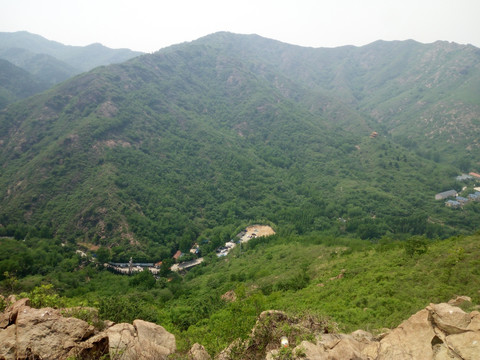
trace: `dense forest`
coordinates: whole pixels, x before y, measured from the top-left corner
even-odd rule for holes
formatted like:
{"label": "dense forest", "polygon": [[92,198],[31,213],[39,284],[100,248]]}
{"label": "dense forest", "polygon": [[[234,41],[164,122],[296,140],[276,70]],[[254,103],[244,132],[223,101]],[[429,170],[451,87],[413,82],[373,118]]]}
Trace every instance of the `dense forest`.
{"label": "dense forest", "polygon": [[[466,87],[478,86],[478,52],[474,47],[443,43],[381,42],[359,48],[305,49],[257,37],[220,33],[118,64],[95,69],[25,101],[11,105],[0,114],[1,160],[4,167],[0,176],[1,196],[0,223],[5,226],[49,228],[54,237],[73,243],[88,243],[109,247],[120,261],[133,256],[152,260],[172,255],[184,243],[193,244],[200,236],[226,242],[237,228],[256,222],[274,223],[280,233],[306,234],[315,230],[338,236],[349,234],[365,239],[423,234],[436,239],[473,231],[478,221],[478,204],[470,204],[459,211],[451,211],[434,199],[435,193],[453,188],[460,192],[466,184],[454,180],[463,171],[475,171],[478,164],[477,126],[478,105],[472,97],[462,97]],[[411,97],[412,78],[421,90]],[[423,104],[414,115],[403,109]],[[452,111],[457,120],[451,128]],[[425,120],[427,116],[435,117],[437,121]],[[474,181],[465,192],[473,191]]]}

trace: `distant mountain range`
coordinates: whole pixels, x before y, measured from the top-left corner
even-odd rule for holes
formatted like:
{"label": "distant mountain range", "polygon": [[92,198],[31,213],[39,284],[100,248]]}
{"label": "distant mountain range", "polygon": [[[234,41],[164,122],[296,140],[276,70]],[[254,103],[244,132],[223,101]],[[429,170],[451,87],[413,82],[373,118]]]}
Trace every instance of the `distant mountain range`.
{"label": "distant mountain range", "polygon": [[[0,202],[0,223],[49,228],[60,238],[106,245],[115,249],[117,258],[133,248],[150,254],[187,247],[200,236],[222,243],[238,228],[253,221],[273,224],[282,234],[320,232],[334,236],[351,233],[366,239],[413,234],[443,237],[456,233],[473,231],[480,220],[477,203],[464,211],[452,211],[433,199],[436,192],[464,186],[454,180],[461,170],[480,170],[480,50],[474,47],[442,42],[424,45],[413,41],[373,43],[367,46],[324,49],[303,48],[251,35],[239,35],[222,32],[115,64],[91,70],[27,100],[10,105],[0,113]],[[81,49],[66,47],[50,52],[63,62],[74,57]],[[87,50],[104,49],[94,45]]]}
{"label": "distant mountain range", "polygon": [[[33,82],[32,89],[44,90],[53,85],[63,81],[73,76],[92,69],[98,66],[122,62],[143,53],[126,49],[111,49],[99,44],[93,44],[86,46],[68,46],[54,41],[48,40],[40,36],[23,31],[14,33],[0,32],[0,59],[6,60],[28,72],[32,76]],[[0,96],[0,102],[11,102],[30,95],[30,91]],[[6,66],[2,61],[1,68],[4,78],[8,72]],[[9,91],[4,89],[4,82],[1,82],[0,87],[2,92]],[[14,73],[6,82],[13,82]],[[35,83],[41,84],[39,88]]]}

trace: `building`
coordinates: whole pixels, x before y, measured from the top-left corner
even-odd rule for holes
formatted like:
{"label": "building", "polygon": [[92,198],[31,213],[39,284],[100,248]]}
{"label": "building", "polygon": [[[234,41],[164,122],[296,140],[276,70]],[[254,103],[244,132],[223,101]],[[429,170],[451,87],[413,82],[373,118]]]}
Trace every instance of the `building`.
{"label": "building", "polygon": [[456,190],[449,190],[444,192],[436,194],[435,197],[436,200],[442,200],[450,197],[454,197],[458,196]]}
{"label": "building", "polygon": [[478,179],[480,179],[480,174],[474,172],[470,172],[469,175],[474,177]]}
{"label": "building", "polygon": [[470,194],[468,195],[468,199],[471,201],[480,201],[480,192],[476,191],[478,192],[473,193],[475,194]]}
{"label": "building", "polygon": [[468,204],[469,199],[465,198],[466,197],[457,196],[456,199],[456,201],[460,203],[462,205],[466,204],[467,202]]}
{"label": "building", "polygon": [[183,255],[181,251],[179,249],[173,256],[174,259],[177,260]]}
{"label": "building", "polygon": [[463,174],[456,177],[457,182],[458,181],[465,181],[473,179],[473,176],[465,174]]}
{"label": "building", "polygon": [[461,203],[455,200],[449,200],[445,202],[445,206],[452,208],[459,208],[461,207]]}

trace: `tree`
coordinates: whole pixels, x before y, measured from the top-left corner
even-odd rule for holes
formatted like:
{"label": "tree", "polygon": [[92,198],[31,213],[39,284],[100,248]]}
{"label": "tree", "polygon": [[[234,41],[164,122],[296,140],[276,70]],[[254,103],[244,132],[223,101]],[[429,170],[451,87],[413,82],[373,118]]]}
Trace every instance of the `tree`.
{"label": "tree", "polygon": [[110,249],[102,246],[102,247],[99,248],[96,253],[97,259],[100,264],[103,264],[109,262],[111,259],[111,253]]}
{"label": "tree", "polygon": [[426,253],[428,248],[428,244],[427,239],[423,236],[413,236],[405,242],[405,251],[408,256],[412,256],[416,254],[420,255]]}

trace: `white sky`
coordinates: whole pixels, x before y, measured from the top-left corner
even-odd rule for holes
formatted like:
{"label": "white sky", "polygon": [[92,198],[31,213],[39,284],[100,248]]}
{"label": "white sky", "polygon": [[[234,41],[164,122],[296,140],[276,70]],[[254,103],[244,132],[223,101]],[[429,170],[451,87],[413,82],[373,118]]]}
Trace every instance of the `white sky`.
{"label": "white sky", "polygon": [[128,48],[141,51],[152,52],[169,45],[193,40],[217,31],[227,31],[244,34],[254,33],[266,37],[297,45],[316,47],[331,47],[345,45],[364,45],[379,39],[388,40],[399,40],[412,39],[425,43],[444,40],[465,44],[470,43],[480,48],[480,0],[279,0],[74,0],[0,0],[0,32],[9,32],[25,30],[68,45],[86,45],[97,42],[112,48]]}

